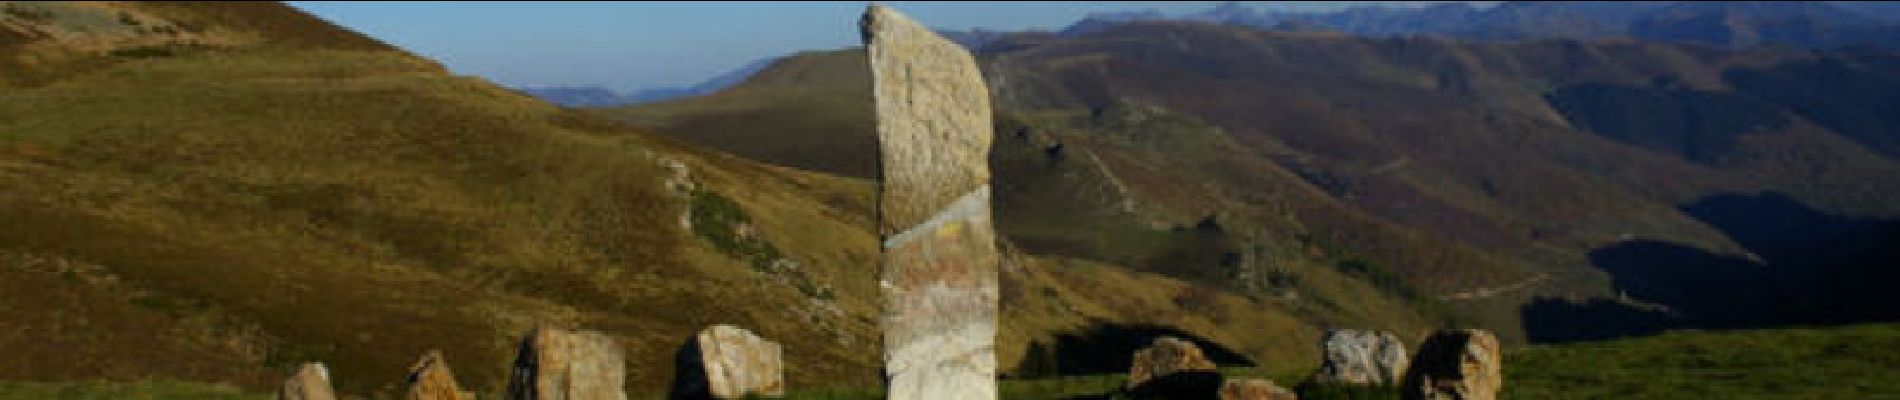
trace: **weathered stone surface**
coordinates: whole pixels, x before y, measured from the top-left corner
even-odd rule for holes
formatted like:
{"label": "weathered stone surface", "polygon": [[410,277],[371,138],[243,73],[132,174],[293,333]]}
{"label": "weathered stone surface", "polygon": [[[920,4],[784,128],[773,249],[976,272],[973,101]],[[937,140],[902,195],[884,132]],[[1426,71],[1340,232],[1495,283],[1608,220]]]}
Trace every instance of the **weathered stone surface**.
{"label": "weathered stone surface", "polygon": [[1129,375],[1127,387],[1137,387],[1151,380],[1176,373],[1194,371],[1216,371],[1216,365],[1209,360],[1197,346],[1185,340],[1164,336],[1154,340],[1150,346],[1135,353]]}
{"label": "weathered stone surface", "polygon": [[989,185],[988,155],[992,139],[992,119],[988,92],[974,59],[967,51],[897,12],[874,5],[863,16],[861,27],[872,73],[882,170],[881,233],[888,236],[924,222],[966,194]]}
{"label": "weathered stone surface", "polygon": [[989,172],[986,164],[993,135],[988,93],[973,58],[962,48],[892,10],[873,5],[860,22],[873,76],[873,91],[882,161],[879,232],[885,243],[880,281],[885,304],[882,320],[889,399],[996,399],[994,346],[999,291],[997,278],[998,258],[989,205]]}
{"label": "weathered stone surface", "polygon": [[1388,332],[1352,329],[1334,329],[1327,332],[1322,340],[1324,357],[1321,369],[1315,377],[1318,382],[1369,385],[1398,385],[1408,362],[1407,351],[1398,337]]}
{"label": "weathered stone surface", "polygon": [[624,383],[624,356],[620,346],[613,337],[597,332],[587,331],[572,331],[550,328],[538,328],[530,333],[520,346],[509,383],[508,398],[515,400],[625,400]]}
{"label": "weathered stone surface", "polygon": [[475,394],[461,390],[440,350],[432,350],[411,366],[405,380],[407,400],[476,400]]}
{"label": "weathered stone surface", "polygon": [[1230,379],[1225,381],[1220,390],[1219,395],[1220,400],[1297,400],[1299,396],[1290,390],[1277,385],[1272,380],[1256,379]]}
{"label": "weathered stone surface", "polygon": [[782,396],[784,392],[781,346],[736,326],[716,325],[702,331],[682,349],[676,367],[677,380],[671,397],[695,399],[707,398],[730,399],[742,398],[747,395]]}
{"label": "weathered stone surface", "polygon": [[327,369],[323,363],[305,363],[291,376],[287,378],[279,393],[278,400],[336,400]]}
{"label": "weathered stone surface", "polygon": [[1499,343],[1493,334],[1484,330],[1469,329],[1465,330],[1445,330],[1434,333],[1423,342],[1417,355],[1406,373],[1402,386],[1404,399],[1437,399],[1490,400],[1496,398],[1502,384],[1501,361]]}

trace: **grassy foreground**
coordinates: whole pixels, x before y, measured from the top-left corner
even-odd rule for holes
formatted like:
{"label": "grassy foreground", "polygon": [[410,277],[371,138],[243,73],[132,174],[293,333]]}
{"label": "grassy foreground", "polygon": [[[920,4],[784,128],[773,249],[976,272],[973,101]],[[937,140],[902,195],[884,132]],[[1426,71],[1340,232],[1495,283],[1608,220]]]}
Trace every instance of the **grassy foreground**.
{"label": "grassy foreground", "polygon": [[1900,399],[1900,328],[1896,323],[1840,327],[1779,329],[1724,332],[1679,331],[1646,338],[1528,348],[1507,355],[1505,399],[1601,398],[1636,399],[1746,398],[1777,399]]}
{"label": "grassy foreground", "polygon": [[[1530,347],[1506,353],[1506,386],[1501,398],[1512,399],[1879,399],[1900,398],[1900,379],[1894,379],[1900,364],[1900,324],[1875,324],[1843,327],[1781,329],[1723,332],[1679,331],[1652,337],[1589,343]],[[0,399],[267,399],[268,394],[246,393],[225,385],[152,380],[135,382],[40,383],[0,382]],[[1123,385],[1123,375],[1093,375],[1033,380],[1005,380],[999,383],[1004,399],[1047,399],[1106,394]],[[873,388],[857,390],[792,391],[786,399],[879,399],[884,393]],[[1282,369],[1225,369],[1227,376],[1267,377],[1290,387],[1303,378],[1301,371]],[[1346,392],[1305,387],[1302,399],[1357,398]],[[634,397],[660,398],[658,394]]]}
{"label": "grassy foreground", "polygon": [[[1503,399],[1900,399],[1900,379],[1895,379],[1900,362],[1900,324],[1871,324],[1857,326],[1736,331],[1677,331],[1649,337],[1598,342],[1529,347],[1507,352]],[[1124,375],[1093,375],[1034,380],[1004,380],[999,385],[1005,399],[1050,399],[1107,394],[1124,384]],[[1383,390],[1355,391],[1340,388],[1311,386],[1298,388],[1304,400],[1382,398]],[[1306,376],[1297,370],[1223,369],[1225,376],[1266,377],[1291,388]],[[880,392],[867,391],[860,393],[793,393],[788,398],[835,399],[881,399]]]}

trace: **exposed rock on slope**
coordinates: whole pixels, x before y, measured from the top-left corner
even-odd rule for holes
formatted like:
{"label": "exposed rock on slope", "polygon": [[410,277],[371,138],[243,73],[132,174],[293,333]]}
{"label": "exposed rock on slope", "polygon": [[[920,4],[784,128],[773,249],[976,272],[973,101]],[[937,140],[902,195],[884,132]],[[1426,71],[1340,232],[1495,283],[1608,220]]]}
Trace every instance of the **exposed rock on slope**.
{"label": "exposed rock on slope", "polygon": [[1320,370],[1314,378],[1319,382],[1379,385],[1394,385],[1399,382],[1409,362],[1404,344],[1394,335],[1388,332],[1351,329],[1336,329],[1328,331],[1322,341],[1324,358]]}
{"label": "exposed rock on slope", "polygon": [[286,379],[281,388],[278,396],[278,400],[336,400],[326,367],[321,363],[305,363],[292,376]]}
{"label": "exposed rock on slope", "polygon": [[1404,379],[1401,389],[1405,399],[1458,400],[1495,400],[1503,384],[1502,363],[1500,345],[1495,336],[1484,330],[1467,329],[1438,331],[1426,338]]}
{"label": "exposed rock on slope", "polygon": [[1132,388],[1146,384],[1151,380],[1177,373],[1196,371],[1214,371],[1216,366],[1193,343],[1173,337],[1163,337],[1155,340],[1151,346],[1136,353],[1128,375],[1127,386]]}
{"label": "exposed rock on slope", "polygon": [[781,397],[786,389],[783,374],[782,348],[777,344],[738,327],[729,325],[715,325],[696,335],[682,351],[674,373],[679,377],[670,397],[694,399],[702,398],[737,399],[748,395]]}
{"label": "exposed rock on slope", "polygon": [[476,400],[474,393],[462,391],[446,361],[439,350],[431,350],[414,364],[405,380],[407,388],[406,400]]}
{"label": "exposed rock on slope", "polygon": [[522,341],[508,389],[508,398],[518,400],[625,400],[624,383],[626,362],[620,346],[615,339],[600,332],[588,331],[572,331],[550,328],[538,328]]}
{"label": "exposed rock on slope", "polygon": [[1226,379],[1219,393],[1219,399],[1224,400],[1297,400],[1298,396],[1290,390],[1279,386],[1270,380],[1258,379]]}

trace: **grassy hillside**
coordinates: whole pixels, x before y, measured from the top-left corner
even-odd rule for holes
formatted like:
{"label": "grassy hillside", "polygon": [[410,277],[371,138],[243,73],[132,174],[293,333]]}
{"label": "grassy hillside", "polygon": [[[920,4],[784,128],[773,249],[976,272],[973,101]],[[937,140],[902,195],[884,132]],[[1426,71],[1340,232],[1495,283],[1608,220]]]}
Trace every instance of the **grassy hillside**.
{"label": "grassy hillside", "polygon": [[[851,280],[875,253],[867,227],[868,186],[693,152],[530,100],[486,83],[410,69],[394,54],[331,52],[234,52],[130,63],[48,86],[7,93],[4,178],[9,188],[0,211],[17,223],[0,237],[18,287],[7,300],[25,313],[10,316],[44,334],[11,336],[9,348],[37,343],[0,370],[45,379],[96,374],[128,378],[162,371],[196,378],[239,375],[247,385],[265,384],[275,368],[311,358],[333,362],[342,383],[359,388],[396,379],[402,367],[428,347],[442,347],[472,385],[499,385],[514,337],[538,322],[590,327],[626,334],[636,363],[634,382],[656,386],[669,378],[660,367],[682,339],[706,324],[734,321],[794,344],[789,357],[815,360],[796,379],[867,379],[874,375],[846,368],[871,362],[849,344],[870,342],[870,280]],[[748,224],[793,267],[772,270],[716,245],[742,228]],[[695,198],[725,198],[743,214],[723,232],[687,231],[680,220],[706,215],[687,210]],[[73,349],[93,352],[95,364],[50,363]],[[672,192],[676,164],[699,187],[689,194]],[[96,323],[170,331],[157,346],[138,329],[104,329]],[[782,299],[762,307],[757,298]]]}
{"label": "grassy hillside", "polygon": [[1900,326],[1878,324],[1857,326],[1722,332],[1690,331],[1672,332],[1654,337],[1556,346],[1534,346],[1506,355],[1504,399],[1589,399],[1594,398],[1657,399],[1706,398],[1749,399],[1808,399],[1885,398],[1900,394],[1900,383],[1893,380],[1890,372],[1900,365],[1900,356],[1890,350],[1900,345]]}
{"label": "grassy hillside", "polygon": [[[715,323],[737,323],[786,344],[793,385],[864,384],[877,380],[874,281],[865,273],[876,250],[869,228],[870,184],[790,170],[693,149],[600,119],[555,107],[479,80],[445,75],[434,63],[395,51],[265,40],[170,53],[106,54],[96,66],[0,94],[0,218],[10,222],[0,233],[0,324],[15,327],[0,335],[0,347],[12,352],[0,364],[0,380],[165,379],[224,382],[256,390],[274,387],[296,362],[329,362],[340,387],[357,394],[389,390],[424,350],[441,348],[463,383],[478,391],[500,390],[518,337],[538,323],[603,330],[622,337],[628,352],[632,388],[658,392],[670,381],[673,352],[696,330]],[[140,11],[194,13],[257,24],[210,25],[205,31],[253,29],[332,44],[326,35],[294,32],[323,22],[275,23],[266,11],[295,12],[276,4],[210,9],[188,5],[107,4]]]}
{"label": "grassy hillside", "polygon": [[617,118],[687,142],[759,161],[852,177],[871,179],[876,177],[877,160],[872,108],[868,102],[871,88],[865,56],[861,50],[825,52],[807,52],[783,58],[735,87],[712,94],[613,109],[610,113]]}

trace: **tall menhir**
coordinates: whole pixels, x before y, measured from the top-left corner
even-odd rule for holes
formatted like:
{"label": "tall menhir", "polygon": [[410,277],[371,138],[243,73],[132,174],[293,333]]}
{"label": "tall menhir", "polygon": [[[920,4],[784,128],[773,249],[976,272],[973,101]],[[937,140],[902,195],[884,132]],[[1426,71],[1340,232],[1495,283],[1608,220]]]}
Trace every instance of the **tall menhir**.
{"label": "tall menhir", "polygon": [[872,73],[880,153],[879,232],[883,242],[881,289],[885,302],[882,323],[889,399],[996,399],[994,342],[998,307],[997,252],[991,218],[988,155],[992,138],[991,110],[987,90],[973,57],[959,46],[891,9],[873,5],[863,15],[861,27]]}

